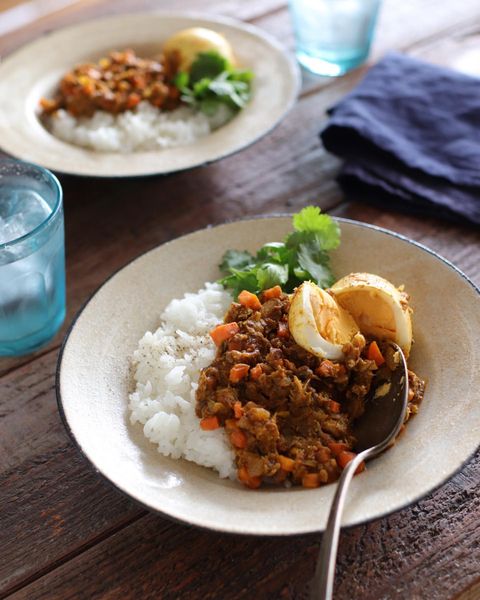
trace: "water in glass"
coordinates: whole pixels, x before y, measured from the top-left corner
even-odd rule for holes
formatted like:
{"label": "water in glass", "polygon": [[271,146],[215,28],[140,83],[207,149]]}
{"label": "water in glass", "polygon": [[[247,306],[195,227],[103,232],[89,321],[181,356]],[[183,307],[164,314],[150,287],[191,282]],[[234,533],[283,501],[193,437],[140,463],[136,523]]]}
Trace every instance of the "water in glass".
{"label": "water in glass", "polygon": [[0,355],[22,354],[36,348],[52,337],[64,320],[65,312],[64,238],[63,216],[39,228],[50,216],[54,207],[46,201],[39,192],[32,189],[30,180],[19,175],[10,180],[6,179],[0,187]]}
{"label": "water in glass", "polygon": [[321,75],[334,76],[340,75],[362,63],[368,55],[378,10],[380,0],[290,0],[290,6],[296,40],[296,51],[299,62],[310,71]]}

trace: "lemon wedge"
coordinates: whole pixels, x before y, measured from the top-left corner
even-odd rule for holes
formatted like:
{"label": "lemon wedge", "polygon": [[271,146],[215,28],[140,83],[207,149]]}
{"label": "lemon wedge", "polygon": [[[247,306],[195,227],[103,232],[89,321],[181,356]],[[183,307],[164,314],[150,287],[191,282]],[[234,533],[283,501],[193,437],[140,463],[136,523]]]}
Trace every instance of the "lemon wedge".
{"label": "lemon wedge", "polygon": [[368,273],[353,273],[341,279],[332,286],[331,291],[340,306],[349,312],[355,320],[363,334],[379,339],[390,339],[397,343],[408,358],[412,342],[412,331],[411,310],[408,304],[408,295],[380,276]]}
{"label": "lemon wedge", "polygon": [[312,282],[306,281],[297,288],[291,301],[288,318],[290,332],[297,344],[318,357],[336,360],[341,360],[345,357],[342,348],[345,343],[350,342],[359,331],[359,328],[352,317],[341,307],[331,295],[320,288]]}
{"label": "lemon wedge", "polygon": [[180,58],[179,71],[188,71],[200,52],[216,51],[225,58],[232,64],[234,64],[234,56],[231,46],[224,36],[217,32],[206,28],[194,27],[177,32],[164,43],[163,50],[166,56],[178,51]]}

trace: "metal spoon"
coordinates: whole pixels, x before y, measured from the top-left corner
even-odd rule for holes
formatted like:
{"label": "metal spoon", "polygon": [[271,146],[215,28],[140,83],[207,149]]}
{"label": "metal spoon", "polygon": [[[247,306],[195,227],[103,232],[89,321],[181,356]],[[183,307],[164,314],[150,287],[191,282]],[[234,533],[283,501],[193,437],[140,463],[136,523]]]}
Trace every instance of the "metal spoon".
{"label": "metal spoon", "polygon": [[388,369],[385,377],[378,375],[365,402],[365,412],[353,423],[353,433],[356,439],[355,450],[359,454],[343,469],[331,507],[326,529],[323,536],[310,596],[311,600],[331,600],[332,596],[341,519],[349,485],[356,470],[362,462],[377,456],[391,444],[399,432],[405,418],[408,399],[408,375],[406,361],[402,351],[394,342],[389,342],[397,352],[400,360],[394,371]]}

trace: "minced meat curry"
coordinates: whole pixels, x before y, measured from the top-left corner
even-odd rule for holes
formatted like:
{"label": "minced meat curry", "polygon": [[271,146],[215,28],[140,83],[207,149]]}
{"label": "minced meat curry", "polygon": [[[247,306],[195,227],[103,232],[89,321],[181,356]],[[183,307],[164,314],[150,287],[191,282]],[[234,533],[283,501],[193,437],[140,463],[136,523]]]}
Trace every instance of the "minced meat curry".
{"label": "minced meat curry", "polygon": [[[334,362],[316,357],[295,343],[288,327],[289,296],[276,286],[250,301],[245,304],[233,302],[222,323],[211,334],[218,347],[216,358],[201,374],[196,399],[196,411],[203,429],[225,428],[235,453],[238,478],[247,487],[256,488],[265,483],[286,485],[299,484],[305,487],[315,487],[335,481],[353,456],[354,440],[351,427],[353,420],[363,413],[365,399],[370,389],[374,375],[379,367],[375,358],[382,353],[383,346],[375,342],[367,343],[363,335],[357,334],[351,342],[343,347],[345,362]],[[413,373],[409,371],[409,413],[415,413],[424,393],[424,383]]]}
{"label": "minced meat curry", "polygon": [[90,117],[98,110],[116,114],[135,108],[141,101],[147,101],[156,107],[169,110],[177,107],[180,102],[180,90],[172,83],[178,69],[179,56],[173,52],[168,58],[162,55],[155,60],[137,56],[132,49],[121,51],[114,51],[96,63],[87,63],[79,65],[63,76],[58,91],[53,99],[42,98],[40,104],[44,114],[51,114],[62,108],[75,117]]}

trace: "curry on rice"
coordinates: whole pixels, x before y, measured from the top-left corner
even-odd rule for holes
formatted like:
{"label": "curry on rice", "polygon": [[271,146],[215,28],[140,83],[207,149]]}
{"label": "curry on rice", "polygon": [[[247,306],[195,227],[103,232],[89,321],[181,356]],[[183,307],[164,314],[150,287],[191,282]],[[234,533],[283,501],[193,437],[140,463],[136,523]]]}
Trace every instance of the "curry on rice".
{"label": "curry on rice", "polygon": [[[319,357],[299,346],[291,334],[288,317],[292,298],[277,286],[258,295],[243,291],[239,296],[239,302],[232,303],[222,323],[210,333],[218,348],[214,362],[202,371],[196,395],[196,412],[203,430],[224,427],[234,451],[238,478],[246,487],[257,488],[264,483],[283,485],[300,485],[311,488],[335,481],[353,456],[354,440],[351,427],[354,419],[361,415],[376,372],[380,369],[394,368],[391,347],[357,333],[343,348],[344,360],[340,362]],[[424,392],[424,382],[409,370],[409,400],[407,416],[416,413]]]}

